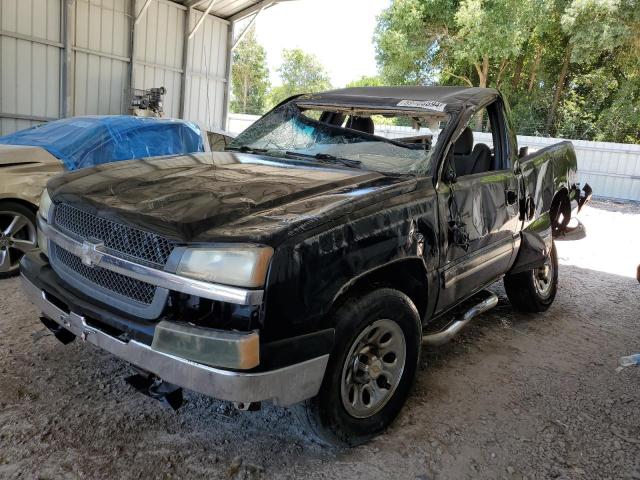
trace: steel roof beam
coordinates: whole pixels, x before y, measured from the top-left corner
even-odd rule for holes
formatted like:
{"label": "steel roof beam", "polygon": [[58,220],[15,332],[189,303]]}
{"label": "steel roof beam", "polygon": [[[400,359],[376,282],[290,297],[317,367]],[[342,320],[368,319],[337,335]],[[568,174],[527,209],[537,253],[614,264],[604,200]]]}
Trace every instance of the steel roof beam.
{"label": "steel roof beam", "polygon": [[263,0],[255,4],[242,10],[227,18],[228,21],[232,22],[236,22],[245,18],[253,14],[258,11],[265,9],[278,3],[282,3],[296,0]]}
{"label": "steel roof beam", "polygon": [[136,16],[134,22],[134,26],[138,24],[144,15],[153,0],[146,0],[142,8],[138,14]]}
{"label": "steel roof beam", "polygon": [[195,34],[204,22],[207,16],[210,12],[217,0],[211,0],[209,4],[200,18],[188,36],[188,39],[191,39]]}

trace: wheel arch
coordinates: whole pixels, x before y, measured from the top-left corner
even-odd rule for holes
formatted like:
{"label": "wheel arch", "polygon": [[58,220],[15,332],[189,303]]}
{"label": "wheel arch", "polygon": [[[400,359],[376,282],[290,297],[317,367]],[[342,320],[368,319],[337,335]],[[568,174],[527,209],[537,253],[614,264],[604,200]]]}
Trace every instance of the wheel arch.
{"label": "wheel arch", "polygon": [[[563,186],[553,197],[549,211],[549,217],[553,232],[566,229],[567,226],[571,217],[571,201],[568,187]],[[562,213],[562,221],[558,221]]]}
{"label": "wheel arch", "polygon": [[38,212],[38,207],[29,201],[20,198],[14,197],[0,197],[0,205],[7,203],[12,203],[21,205],[31,210],[34,214]]}
{"label": "wheel arch", "polygon": [[332,302],[330,310],[331,314],[338,309],[347,298],[365,293],[375,288],[393,288],[407,295],[417,310],[422,321],[428,309],[428,279],[426,267],[422,258],[418,257],[412,257],[393,261],[362,273],[354,277],[341,287]]}

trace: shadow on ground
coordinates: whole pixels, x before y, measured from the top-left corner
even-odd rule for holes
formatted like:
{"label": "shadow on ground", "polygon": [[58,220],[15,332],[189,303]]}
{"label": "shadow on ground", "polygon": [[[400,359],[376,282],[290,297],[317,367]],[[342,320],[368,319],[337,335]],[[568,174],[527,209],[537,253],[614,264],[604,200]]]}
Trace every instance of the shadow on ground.
{"label": "shadow on ground", "polygon": [[0,463],[0,476],[87,476],[93,478],[132,478],[144,475],[175,477],[242,478],[306,477],[433,478],[634,478],[640,468],[640,421],[636,401],[640,380],[640,370],[631,368],[615,373],[617,357],[638,351],[638,319],[640,288],[635,279],[562,265],[559,295],[553,307],[542,316],[514,313],[499,284],[494,288],[501,298],[498,307],[481,317],[450,345],[424,351],[415,390],[400,418],[389,432],[365,446],[349,450],[333,450],[319,447],[297,426],[294,409],[280,409],[267,405],[260,413],[238,412],[226,403],[187,393],[187,405],[176,414],[132,390],[122,379],[131,372],[125,364],[79,341],[64,348],[38,324],[35,310],[27,306],[15,280],[2,281],[11,293],[0,309]]}

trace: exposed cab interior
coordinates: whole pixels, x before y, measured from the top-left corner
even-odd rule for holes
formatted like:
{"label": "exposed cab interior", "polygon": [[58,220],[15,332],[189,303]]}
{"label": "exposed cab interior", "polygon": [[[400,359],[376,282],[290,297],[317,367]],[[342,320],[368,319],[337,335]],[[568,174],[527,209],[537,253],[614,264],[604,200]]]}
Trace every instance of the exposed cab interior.
{"label": "exposed cab interior", "polygon": [[[278,107],[255,123],[241,134],[229,145],[228,149],[256,153],[278,157],[311,159],[323,162],[339,162],[349,167],[395,174],[418,174],[428,172],[431,166],[432,154],[440,132],[445,128],[450,115],[441,111],[399,109],[385,106],[367,108],[345,105],[309,105],[292,101]],[[412,135],[407,135],[407,126],[413,127]]]}
{"label": "exposed cab interior", "polygon": [[455,172],[455,176],[459,177],[509,169],[511,165],[509,154],[511,150],[509,140],[505,133],[508,129],[502,128],[505,121],[502,103],[497,100],[485,107],[482,108],[472,116],[453,143],[450,155],[450,161]]}

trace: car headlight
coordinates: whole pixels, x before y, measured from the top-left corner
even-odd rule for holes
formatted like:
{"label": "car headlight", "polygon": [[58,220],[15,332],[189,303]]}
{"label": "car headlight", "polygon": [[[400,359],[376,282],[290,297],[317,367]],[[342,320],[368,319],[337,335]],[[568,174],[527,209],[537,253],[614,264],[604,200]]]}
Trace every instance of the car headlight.
{"label": "car headlight", "polygon": [[39,206],[38,214],[46,221],[48,221],[50,211],[52,204],[52,202],[48,192],[47,188],[45,188],[41,196]]}
{"label": "car headlight", "polygon": [[266,246],[256,246],[246,245],[244,246],[227,246],[203,248],[189,248],[184,253],[177,269],[177,274],[187,277],[208,282],[225,284],[234,286],[252,288],[260,287],[264,285],[270,261],[273,254],[273,248]]}

